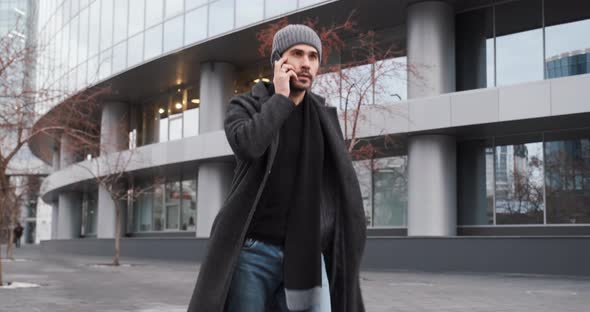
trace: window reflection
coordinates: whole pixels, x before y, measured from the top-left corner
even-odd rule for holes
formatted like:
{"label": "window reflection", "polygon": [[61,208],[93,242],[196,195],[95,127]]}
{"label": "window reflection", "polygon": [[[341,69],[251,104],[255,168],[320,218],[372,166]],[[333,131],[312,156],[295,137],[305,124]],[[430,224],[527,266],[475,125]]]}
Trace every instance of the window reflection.
{"label": "window reflection", "polygon": [[402,227],[407,225],[407,156],[397,156],[355,161],[353,163],[360,185],[367,224],[370,227]]}
{"label": "window reflection", "polygon": [[545,61],[547,78],[553,78],[590,73],[590,36],[580,34],[586,34],[590,33],[590,3],[587,1],[581,1],[563,0],[565,1],[545,0],[546,26],[545,32],[546,40],[545,44],[546,52],[546,60]]}
{"label": "window reflection", "polygon": [[[547,223],[590,223],[590,132],[586,130],[573,135],[560,134],[545,143],[546,167],[546,182]],[[563,140],[554,140],[560,138]]]}
{"label": "window reflection", "polygon": [[496,185],[496,224],[540,224],[544,223],[544,195],[543,148],[540,142],[509,145],[504,145],[496,146],[495,187]]}
{"label": "window reflection", "polygon": [[473,140],[458,143],[457,151],[458,179],[458,202],[459,216],[458,221],[459,225],[485,225],[494,223],[494,150],[491,140]]}
{"label": "window reflection", "polygon": [[176,177],[172,177],[164,179],[151,179],[140,183],[141,187],[147,189],[140,194],[134,204],[133,215],[133,229],[135,232],[158,231],[170,230],[179,231],[196,231],[197,185],[195,176],[188,175],[182,178]]}
{"label": "window reflection", "polygon": [[543,79],[543,41],[541,0],[521,0],[498,5],[496,8],[496,18],[497,84],[498,86],[523,82]]}
{"label": "window reflection", "polygon": [[456,65],[457,91],[481,88],[491,87],[495,86],[494,75],[494,55],[493,10],[492,6],[485,8],[464,13],[458,14],[455,21],[456,25]]}

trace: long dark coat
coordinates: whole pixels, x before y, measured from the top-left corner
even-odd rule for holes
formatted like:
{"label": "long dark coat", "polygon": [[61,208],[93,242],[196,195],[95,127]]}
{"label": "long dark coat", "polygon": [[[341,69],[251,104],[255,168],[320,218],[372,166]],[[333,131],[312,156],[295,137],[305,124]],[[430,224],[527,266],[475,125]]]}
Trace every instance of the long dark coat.
{"label": "long dark coat", "polygon": [[[288,98],[274,93],[274,86],[262,82],[255,85],[250,92],[236,96],[230,101],[225,120],[225,130],[228,141],[236,156],[237,164],[229,193],[213,224],[208,246],[208,252],[202,264],[195,288],[188,308],[189,312],[223,312],[232,277],[246,233],[270,172],[278,146],[279,131],[281,126],[295,106]],[[335,229],[330,250],[324,252],[331,293],[332,312],[364,312],[359,280],[359,267],[364,248],[366,236],[366,223],[359,183],[343,139],[335,108],[326,106],[323,98],[310,92],[313,105],[318,105],[318,111],[325,142],[325,162],[321,195],[321,205],[332,205],[335,212]]]}

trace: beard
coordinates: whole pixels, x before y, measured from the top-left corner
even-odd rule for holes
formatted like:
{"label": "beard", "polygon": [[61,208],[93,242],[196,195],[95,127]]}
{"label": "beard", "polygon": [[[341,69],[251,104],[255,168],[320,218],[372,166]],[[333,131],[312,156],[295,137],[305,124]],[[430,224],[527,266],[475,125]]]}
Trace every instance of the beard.
{"label": "beard", "polygon": [[310,90],[313,82],[313,78],[307,77],[306,77],[308,81],[306,82],[302,82],[298,80],[292,79],[291,79],[289,83],[291,92],[301,92]]}

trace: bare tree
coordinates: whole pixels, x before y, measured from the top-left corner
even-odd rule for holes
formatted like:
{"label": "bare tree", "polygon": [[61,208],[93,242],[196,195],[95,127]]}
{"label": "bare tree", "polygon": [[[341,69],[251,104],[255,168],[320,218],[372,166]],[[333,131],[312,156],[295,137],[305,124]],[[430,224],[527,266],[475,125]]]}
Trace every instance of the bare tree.
{"label": "bare tree", "polygon": [[[87,88],[76,93],[61,86],[54,80],[44,76],[39,79],[35,73],[38,65],[36,57],[47,47],[26,39],[17,31],[15,35],[0,36],[0,242],[7,243],[9,257],[11,254],[12,228],[20,214],[20,201],[23,195],[21,191],[27,191],[30,186],[18,182],[14,175],[26,175],[29,168],[19,166],[19,157],[32,157],[27,144],[41,137],[43,141],[58,143],[61,136],[68,136],[80,142],[90,142],[97,141],[99,137],[99,124],[97,120],[97,100],[110,92],[110,87],[104,86]],[[0,260],[0,286],[3,285],[2,272],[2,263]],[[59,102],[63,103],[58,108],[54,105]],[[48,154],[46,159],[52,159]],[[39,160],[39,166],[43,165]]]}
{"label": "bare tree", "polygon": [[[411,72],[415,77],[420,77],[415,66],[410,66],[396,58],[405,55],[405,51],[399,47],[378,36],[374,31],[360,32],[354,18],[354,11],[342,22],[320,27],[319,19],[306,19],[303,23],[316,30],[322,41],[322,66],[314,84],[314,90],[321,95],[329,99],[337,99],[339,103],[339,112],[343,121],[345,139],[349,153],[356,159],[365,159],[377,156],[380,152],[377,147],[370,143],[358,144],[362,141],[358,136],[360,125],[369,122],[363,112],[369,108],[378,110],[384,114],[397,115],[405,115],[393,106],[391,102],[386,103],[380,102],[379,95],[385,95],[398,101],[403,99],[400,94],[390,94],[390,83],[396,79],[402,83],[406,83],[406,75]],[[289,23],[286,17],[260,30],[256,35],[259,42],[259,53],[266,57],[271,50],[274,34]],[[329,58],[341,55],[345,51],[350,52],[349,59],[343,63],[340,59],[333,61]],[[394,138],[384,139],[390,141]]]}
{"label": "bare tree", "polygon": [[125,203],[129,204],[133,204],[138,197],[151,190],[157,182],[147,186],[134,184],[133,175],[129,172],[142,163],[141,156],[135,148],[134,142],[129,145],[127,128],[128,118],[124,114],[112,129],[103,129],[103,131],[108,130],[111,139],[105,139],[97,141],[87,142],[87,146],[79,146],[84,150],[91,150],[101,156],[81,162],[75,164],[84,169],[89,175],[91,179],[99,189],[107,193],[115,208],[115,224],[114,251],[112,264],[115,266],[120,266],[121,245],[120,243],[122,235],[122,220]]}

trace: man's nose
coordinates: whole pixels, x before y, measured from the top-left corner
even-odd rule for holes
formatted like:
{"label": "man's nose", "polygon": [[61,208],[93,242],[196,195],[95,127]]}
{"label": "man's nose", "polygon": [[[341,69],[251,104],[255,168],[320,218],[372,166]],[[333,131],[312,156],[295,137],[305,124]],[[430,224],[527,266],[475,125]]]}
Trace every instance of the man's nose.
{"label": "man's nose", "polygon": [[301,65],[304,68],[309,69],[310,67],[310,62],[309,57],[305,56],[303,57],[303,61]]}

